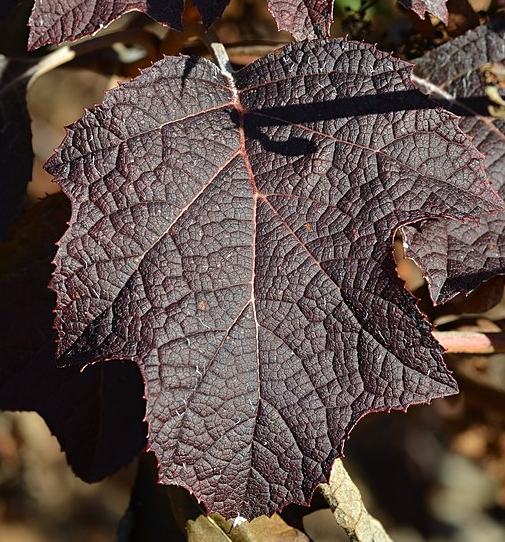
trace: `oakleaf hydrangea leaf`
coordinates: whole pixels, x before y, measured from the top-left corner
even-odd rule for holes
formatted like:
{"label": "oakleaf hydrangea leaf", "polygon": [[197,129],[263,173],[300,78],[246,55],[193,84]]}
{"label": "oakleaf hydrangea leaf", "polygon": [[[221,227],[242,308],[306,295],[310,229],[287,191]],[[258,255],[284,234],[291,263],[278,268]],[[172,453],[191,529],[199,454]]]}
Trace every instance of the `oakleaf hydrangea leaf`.
{"label": "oakleaf hydrangea leaf", "polygon": [[413,10],[421,19],[425,19],[425,13],[428,12],[432,14],[447,25],[448,21],[448,10],[446,4],[446,0],[398,0],[400,4],[409,9]]}
{"label": "oakleaf hydrangea leaf", "polygon": [[[160,23],[165,24],[177,30],[182,30],[182,22],[185,0],[85,0],[36,0],[29,20],[30,32],[28,45],[31,50],[52,43],[60,43],[64,41],[77,39],[96,32],[124,14],[131,11],[142,11]],[[222,13],[230,0],[194,0],[194,5],[198,8],[205,26],[209,27]]]}
{"label": "oakleaf hydrangea leaf", "polygon": [[81,373],[77,367],[57,368],[55,364],[55,332],[52,328],[53,320],[54,294],[47,287],[53,267],[50,263],[56,251],[55,243],[63,233],[70,212],[68,202],[64,195],[58,194],[46,198],[24,213],[13,229],[11,237],[0,246],[0,410],[36,411],[43,417],[52,433],[57,437],[71,467],[78,476],[89,482],[97,481],[125,466],[137,455],[146,442],[145,405],[142,380],[138,368],[132,362],[114,361],[88,367]]}
{"label": "oakleaf hydrangea leaf", "polygon": [[160,461],[160,481],[188,487],[210,509],[227,517],[269,515],[290,502],[308,503],[317,484],[324,482],[352,427],[367,412],[402,408],[456,392],[456,385],[442,361],[442,351],[412,299],[395,275],[391,238],[397,227],[429,217],[449,216],[464,219],[497,209],[502,203],[485,178],[481,156],[450,113],[435,108],[411,83],[411,66],[366,44],[339,40],[315,40],[288,45],[229,76],[203,58],[165,57],[134,80],[109,92],[105,101],[69,128],[65,141],[46,166],[72,201],[72,219],[57,254],[52,288],[57,292],[56,324],[59,334],[59,363],[81,365],[108,359],[134,359],[141,368],[145,384],[150,445]]}
{"label": "oakleaf hydrangea leaf", "polygon": [[[501,22],[483,25],[436,49],[416,61],[415,73],[424,80],[419,83],[446,107],[462,117],[460,127],[472,137],[475,145],[486,157],[485,166],[488,176],[501,196],[505,196],[505,120],[489,115],[488,107],[501,108],[486,97],[486,90],[494,89],[498,95],[505,83],[505,25]],[[498,214],[482,217],[478,223],[460,223],[453,221],[432,220],[405,229],[406,245],[406,255],[417,262],[427,275],[431,294],[435,302],[439,304],[446,302],[460,292],[469,292],[496,274],[505,274],[505,213]]]}

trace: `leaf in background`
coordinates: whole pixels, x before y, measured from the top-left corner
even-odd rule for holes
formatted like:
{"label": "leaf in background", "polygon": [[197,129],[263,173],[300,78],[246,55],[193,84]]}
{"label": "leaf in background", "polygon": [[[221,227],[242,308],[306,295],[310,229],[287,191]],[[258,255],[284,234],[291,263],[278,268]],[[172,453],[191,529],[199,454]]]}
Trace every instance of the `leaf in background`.
{"label": "leaf in background", "polygon": [[323,38],[329,36],[330,26],[333,20],[333,10],[334,0],[269,0],[269,9],[276,19],[279,30],[285,30],[289,32],[299,41],[304,39]]}
{"label": "leaf in background", "polygon": [[27,85],[31,74],[30,69],[34,61],[25,62],[12,60],[0,54],[0,169],[1,173],[0,192],[0,241],[5,239],[13,220],[21,210],[21,205],[25,196],[27,185],[31,178],[33,158],[30,119],[26,102]]}
{"label": "leaf in background", "polygon": [[457,387],[442,361],[442,350],[413,300],[396,277],[392,251],[392,231],[407,223],[435,216],[475,217],[502,205],[485,178],[480,156],[450,113],[437,109],[411,84],[411,66],[366,44],[339,40],[314,40],[288,45],[228,77],[204,58],[169,57],[155,64],[131,82],[111,91],[103,103],[70,127],[64,142],[46,166],[72,200],[72,220],[56,257],[57,270],[51,285],[58,295],[56,325],[59,331],[59,363],[77,365],[113,358],[135,358],[145,378],[150,445],[160,461],[160,481],[186,486],[210,509],[227,517],[269,515],[290,502],[308,503],[317,484],[324,482],[352,427],[366,412],[404,408],[455,392]]}
{"label": "leaf in background", "polygon": [[[182,22],[185,0],[89,0],[85,2],[81,0],[36,0],[29,21],[30,31],[28,45],[29,49],[35,49],[51,43],[60,43],[64,41],[77,39],[94,33],[126,13],[132,11],[140,11],[145,13],[161,24],[165,24],[177,30],[182,30]],[[209,27],[222,13],[230,0],[193,0],[201,15],[205,26]]]}
{"label": "leaf in background", "polygon": [[[136,478],[131,494],[129,505],[118,526],[114,542],[187,542],[187,538],[184,534],[184,524],[187,519],[186,510],[191,510],[191,517],[196,517],[202,513],[198,506],[188,493],[182,490],[177,495],[177,500],[172,498],[172,487],[158,484],[158,475],[156,459],[152,453],[142,453],[139,458]],[[180,509],[183,514],[182,519],[178,514]],[[207,542],[205,538],[201,542]]]}
{"label": "leaf in background", "polygon": [[[473,142],[485,156],[485,166],[488,176],[501,196],[505,196],[505,121],[491,116],[487,108],[494,105],[486,96],[486,91],[493,87],[498,92],[505,87],[505,23],[499,22],[481,26],[434,50],[415,62],[415,73],[428,84],[418,83],[435,98],[441,99],[444,107],[462,116],[460,127],[473,138]],[[403,229],[406,240],[406,255],[415,260],[427,275],[432,297],[437,304],[445,303],[459,292],[469,292],[496,274],[505,274],[505,213],[482,217],[479,223],[461,223],[450,221],[433,220]]]}
{"label": "leaf in background", "polygon": [[425,13],[428,12],[432,14],[445,24],[448,24],[448,12],[446,4],[446,0],[398,0],[399,3],[406,8],[414,11],[421,19],[425,19]]}
{"label": "leaf in background", "polygon": [[89,367],[82,374],[75,368],[58,369],[55,365],[55,333],[52,328],[53,318],[54,294],[46,288],[53,268],[51,261],[56,250],[55,243],[64,230],[69,213],[68,200],[61,194],[47,197],[23,215],[10,240],[0,245],[0,408],[4,410],[34,410],[40,414],[59,441],[74,472],[86,481],[96,481],[118,470],[132,460],[146,442],[145,405],[143,398],[143,384],[137,367],[131,362],[113,361]]}
{"label": "leaf in background", "polygon": [[[60,43],[67,40],[74,40],[96,32],[127,12],[137,10],[145,13],[160,23],[182,31],[182,22],[185,0],[95,0],[85,3],[80,0],[36,0],[29,23],[30,28],[29,49],[34,49],[52,43]],[[307,38],[325,37],[329,35],[329,29],[333,16],[333,0],[269,0],[269,7],[277,21],[279,28],[289,31],[299,40]],[[200,13],[205,27],[210,27],[215,20],[220,17],[230,0],[192,0]]]}

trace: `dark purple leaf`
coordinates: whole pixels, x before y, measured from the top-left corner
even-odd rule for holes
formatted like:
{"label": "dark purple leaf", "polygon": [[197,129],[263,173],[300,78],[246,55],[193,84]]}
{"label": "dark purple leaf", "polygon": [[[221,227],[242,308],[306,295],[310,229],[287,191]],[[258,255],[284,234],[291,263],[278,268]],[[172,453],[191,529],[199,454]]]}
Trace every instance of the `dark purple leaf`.
{"label": "dark purple leaf", "polygon": [[57,270],[51,285],[58,295],[57,318],[60,364],[77,365],[111,358],[136,359],[144,376],[151,447],[159,457],[161,482],[183,484],[210,508],[228,517],[270,514],[290,502],[308,503],[316,486],[325,480],[352,427],[366,412],[406,407],[455,392],[456,385],[442,361],[442,351],[411,297],[396,277],[392,253],[392,233],[401,225],[424,218],[441,216],[470,217],[498,208],[501,203],[485,178],[481,158],[450,113],[437,109],[411,84],[411,66],[369,45],[341,40],[317,40],[288,45],[229,77],[204,58],[168,57],[108,94],[105,101],[68,129],[67,137],[47,167],[72,200],[72,220],[56,257]]}
{"label": "dark purple leaf", "polygon": [[33,154],[32,150],[30,120],[26,103],[26,90],[29,79],[32,62],[14,61],[0,54],[0,170],[2,174],[0,185],[0,240],[4,240],[12,222],[19,212],[26,192],[27,185],[32,175]]}
{"label": "dark purple leaf", "polygon": [[205,27],[208,28],[213,24],[215,20],[221,16],[227,6],[230,2],[230,0],[193,0],[193,3],[197,8],[202,18]]}
{"label": "dark purple leaf", "polygon": [[[64,41],[77,39],[96,32],[124,14],[131,11],[142,11],[160,23],[165,24],[177,30],[182,30],[182,22],[185,0],[86,0],[36,0],[29,22],[30,30],[28,46],[33,49],[52,43],[60,43]],[[205,26],[209,27],[222,13],[230,0],[193,0],[201,15]]]}
{"label": "dark purple leaf", "polygon": [[309,38],[321,38],[329,36],[330,26],[333,19],[333,8],[334,0],[269,0],[269,9],[275,17],[279,29],[288,31],[298,40]]}
{"label": "dark purple leaf", "polygon": [[406,8],[411,9],[422,19],[425,19],[425,12],[429,12],[446,24],[448,23],[448,10],[446,4],[446,0],[398,0],[398,2]]}
{"label": "dark purple leaf", "polygon": [[[494,69],[505,68],[505,26],[502,22],[481,26],[438,48],[416,61],[415,73],[426,81],[425,85],[419,82],[433,97],[441,100],[444,106],[463,116],[459,126],[472,137],[476,146],[486,157],[485,167],[488,175],[501,196],[505,196],[505,121],[489,116],[487,107],[492,104],[485,95],[486,74]],[[480,218],[480,223],[462,223],[434,220],[405,229],[408,256],[416,261],[428,276],[431,294],[437,304],[444,303],[460,292],[469,292],[494,275],[505,274],[505,213]],[[490,63],[498,63],[494,67]]]}
{"label": "dark purple leaf", "polygon": [[77,368],[58,369],[55,365],[55,333],[52,328],[53,318],[54,294],[46,288],[52,269],[51,260],[55,252],[55,243],[64,230],[70,207],[62,194],[48,197],[23,216],[11,239],[0,246],[0,403],[2,410],[35,410],[44,418],[50,429],[57,437],[74,472],[86,481],[96,481],[116,471],[133,459],[146,442],[145,405],[143,398],[143,384],[137,367],[131,362],[113,361],[89,367],[81,374]]}

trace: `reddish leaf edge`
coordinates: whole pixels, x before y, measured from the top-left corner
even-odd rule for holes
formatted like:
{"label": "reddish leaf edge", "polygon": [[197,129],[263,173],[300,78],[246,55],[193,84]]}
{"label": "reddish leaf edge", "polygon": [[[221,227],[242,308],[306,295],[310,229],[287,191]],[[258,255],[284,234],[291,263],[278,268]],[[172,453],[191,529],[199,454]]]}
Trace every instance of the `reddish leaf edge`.
{"label": "reddish leaf edge", "polygon": [[[406,413],[411,406],[430,405],[435,400],[458,394],[459,390],[458,384],[443,358],[444,348],[431,333],[430,338],[438,348],[440,355],[439,361],[452,382],[452,389],[448,389],[443,395],[435,395],[426,400],[413,401],[404,408],[372,409],[361,412],[348,426],[345,431],[345,435],[340,446],[337,450],[336,460],[345,456],[344,451],[345,444],[353,430],[362,418],[369,414],[384,412],[399,411]],[[294,504],[309,507],[314,494],[320,484],[329,483],[333,462],[328,467],[324,478],[316,481],[307,500],[295,499],[277,506],[268,517],[280,512],[290,504]],[[433,109],[439,110],[452,116],[457,122],[459,132],[470,140],[474,139],[459,127],[459,121],[461,117],[445,109],[433,99],[429,97],[419,87],[413,79],[414,64],[404,60],[400,60],[409,69],[409,80],[415,89],[423,93],[434,105]],[[428,319],[418,306],[420,299],[404,287],[405,282],[395,273],[390,279],[399,281],[403,288],[412,298],[417,312],[429,326],[431,332],[436,328]],[[188,491],[206,511],[207,516],[215,511],[208,509],[203,499],[199,497],[189,485],[179,479],[170,482]],[[162,466],[156,453],[150,446],[150,423],[146,416],[143,420],[148,424],[146,453],[152,451],[156,458],[158,473],[158,483],[164,485],[162,481]],[[376,51],[377,43],[371,44],[362,40],[349,40],[347,36],[334,38],[327,38],[305,39],[294,43],[298,44],[310,41],[342,41],[367,43]],[[81,364],[81,371],[89,365],[115,360],[136,361],[129,356],[115,356],[102,358],[96,361],[88,361]],[[488,190],[494,194],[497,200],[502,202],[500,208],[485,214],[493,215],[505,210],[505,204],[488,179]],[[406,226],[421,222],[421,220],[403,222],[392,232],[390,254],[393,259],[393,246],[395,233]],[[448,219],[460,222],[474,222],[479,223],[479,219],[468,218],[464,219],[455,218],[450,215],[444,215],[437,219]],[[129,81],[119,82],[117,86],[104,92],[104,97],[110,92],[129,84],[133,77]],[[281,47],[258,60],[268,57],[273,58],[279,54],[280,49],[292,46],[292,43]],[[69,361],[61,362],[61,358],[57,358],[56,363],[60,368],[73,364]],[[485,155],[474,147],[482,168]],[[69,198],[72,210],[71,217],[73,217],[73,203],[66,190],[62,187],[63,193]],[[64,148],[64,141],[53,151],[58,152]],[[146,380],[141,367],[139,366],[141,376],[145,387]],[[84,112],[93,111],[100,103],[90,108],[84,108]],[[65,126],[66,136],[74,123]],[[58,295],[52,284],[52,279],[47,286]],[[179,54],[175,56],[190,59],[190,55]],[[150,67],[139,69],[139,75],[150,68]],[[44,165],[44,170],[50,164],[51,156]],[[392,53],[388,51],[387,56],[397,59]],[[57,317],[52,327],[57,330]],[[256,515],[244,518],[249,520],[255,519]],[[73,222],[72,218],[67,223],[69,227]],[[61,243],[61,239],[55,244],[59,247]],[[172,55],[163,55],[164,60]],[[59,344],[59,334],[55,342]],[[225,517],[226,521],[235,517]],[[56,314],[56,308],[52,312]],[[148,398],[144,397],[148,403]],[[151,65],[155,64],[154,60]]]}

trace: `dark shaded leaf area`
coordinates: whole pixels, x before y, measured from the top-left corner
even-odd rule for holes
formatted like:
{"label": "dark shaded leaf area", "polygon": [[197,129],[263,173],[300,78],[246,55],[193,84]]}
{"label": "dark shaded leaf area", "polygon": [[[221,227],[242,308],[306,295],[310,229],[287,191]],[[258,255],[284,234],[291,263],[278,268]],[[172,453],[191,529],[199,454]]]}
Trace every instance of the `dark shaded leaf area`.
{"label": "dark shaded leaf area", "polygon": [[[441,99],[444,106],[462,116],[460,127],[472,137],[475,145],[486,157],[485,166],[488,176],[501,196],[505,196],[505,120],[492,117],[487,109],[491,106],[498,115],[500,107],[487,98],[486,89],[494,88],[498,94],[505,86],[505,26],[503,22],[481,26],[442,46],[416,61],[415,73],[432,85],[425,90],[431,91],[433,97]],[[415,260],[428,276],[431,294],[435,302],[439,304],[446,302],[460,292],[469,292],[494,275],[505,273],[505,213],[482,217],[479,223],[460,223],[452,221],[430,221],[405,229],[407,256]]]}
{"label": "dark shaded leaf area", "polygon": [[0,4],[0,24],[4,22],[10,14],[15,5],[19,3],[20,0],[3,0]]}
{"label": "dark shaded leaf area", "polygon": [[53,267],[51,260],[56,250],[55,243],[63,232],[70,212],[67,199],[60,194],[48,197],[22,216],[9,241],[0,245],[0,408],[4,410],[35,410],[44,418],[51,431],[58,439],[74,472],[86,481],[96,481],[118,470],[134,458],[146,443],[145,402],[143,398],[143,383],[137,367],[133,362],[112,361],[88,367],[82,373],[76,368],[57,369],[55,365],[55,333],[52,328],[53,318],[54,295],[47,287]]}
{"label": "dark shaded leaf area", "polygon": [[30,73],[29,69],[33,63],[12,60],[0,54],[0,144],[2,150],[0,154],[0,170],[2,174],[0,185],[0,240],[4,240],[14,219],[20,211],[22,202],[26,192],[26,188],[32,174],[33,153],[32,149],[30,119],[26,103],[26,91]]}
{"label": "dark shaded leaf area", "polygon": [[[31,50],[52,43],[60,43],[64,41],[77,39],[96,32],[125,13],[136,10],[145,13],[160,23],[165,24],[177,30],[182,30],[182,17],[186,0],[88,0],[84,2],[80,0],[36,0],[29,22],[30,32],[28,46]],[[205,26],[209,27],[222,13],[230,0],[193,0],[193,4],[198,8]]]}
{"label": "dark shaded leaf area", "polygon": [[399,3],[406,8],[413,10],[421,19],[425,19],[425,13],[428,12],[435,16],[446,24],[448,23],[448,10],[446,4],[446,0],[398,0]]}
{"label": "dark shaded leaf area", "polygon": [[269,0],[269,9],[274,16],[280,30],[286,30],[294,35],[296,40],[302,40],[306,38],[324,38],[329,36],[330,28],[333,18],[333,8],[334,0]]}
{"label": "dark shaded leaf area", "polygon": [[411,66],[367,44],[336,40],[316,40],[286,46],[228,77],[205,58],[168,57],[108,94],[106,100],[69,128],[67,137],[47,167],[72,200],[72,219],[56,257],[57,270],[51,285],[58,295],[56,323],[59,333],[59,363],[77,365],[112,358],[136,359],[145,378],[150,445],[159,458],[161,482],[183,484],[211,509],[227,517],[271,514],[289,502],[308,503],[317,484],[326,480],[333,460],[341,453],[344,440],[360,417],[371,411],[402,408],[455,392],[456,386],[442,362],[441,349],[411,297],[396,277],[392,253],[392,232],[401,225],[428,217],[449,216],[465,218],[498,208],[501,203],[485,178],[481,157],[450,114],[436,108],[411,84]]}

